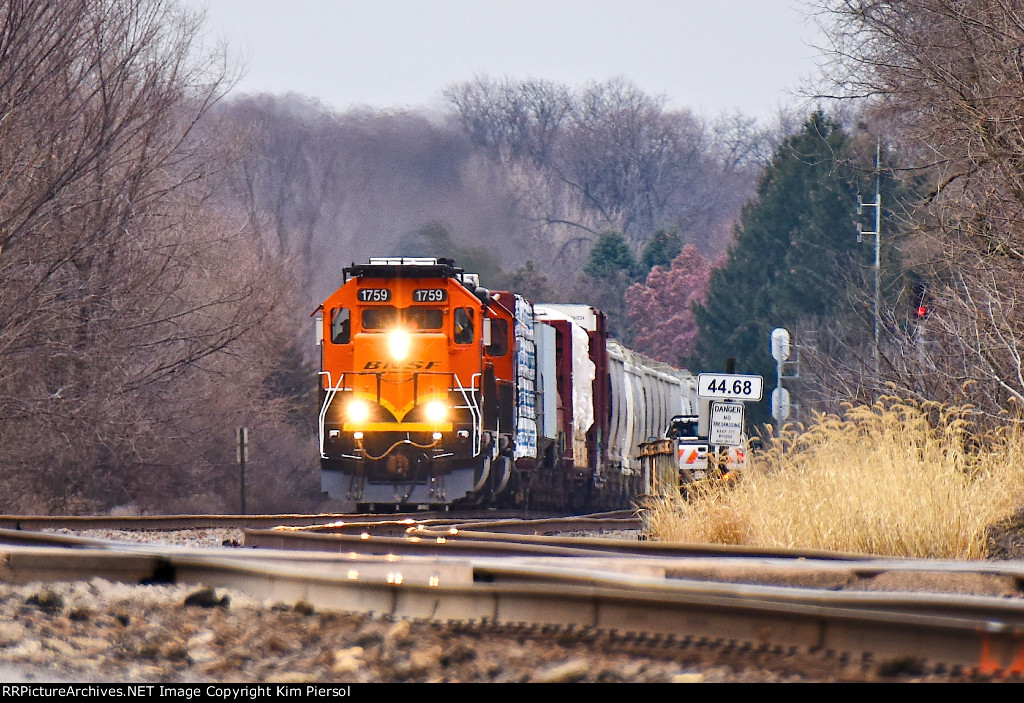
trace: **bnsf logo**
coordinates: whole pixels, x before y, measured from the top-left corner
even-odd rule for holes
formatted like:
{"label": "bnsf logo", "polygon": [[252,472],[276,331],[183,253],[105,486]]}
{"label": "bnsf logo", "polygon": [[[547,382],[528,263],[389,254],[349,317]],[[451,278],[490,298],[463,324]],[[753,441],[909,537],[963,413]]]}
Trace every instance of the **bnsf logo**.
{"label": "bnsf logo", "polygon": [[429,370],[441,364],[437,361],[409,361],[405,362],[387,361],[367,361],[363,370]]}

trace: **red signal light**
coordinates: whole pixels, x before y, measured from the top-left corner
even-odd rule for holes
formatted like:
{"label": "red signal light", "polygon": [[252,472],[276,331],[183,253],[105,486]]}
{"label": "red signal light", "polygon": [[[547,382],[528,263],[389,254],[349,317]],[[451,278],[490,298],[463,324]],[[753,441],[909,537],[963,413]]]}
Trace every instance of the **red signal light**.
{"label": "red signal light", "polygon": [[914,314],[917,320],[921,321],[930,317],[931,312],[930,305],[930,298],[927,285],[923,281],[919,281],[914,284],[913,291],[913,300],[916,304],[914,307]]}

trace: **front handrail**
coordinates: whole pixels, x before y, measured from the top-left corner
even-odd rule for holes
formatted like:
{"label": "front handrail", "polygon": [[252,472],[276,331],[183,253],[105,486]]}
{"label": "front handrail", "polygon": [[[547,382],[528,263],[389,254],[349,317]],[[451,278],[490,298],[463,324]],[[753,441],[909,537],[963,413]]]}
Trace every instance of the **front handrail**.
{"label": "front handrail", "polygon": [[[472,382],[480,377],[479,373],[473,374],[470,386],[465,386],[456,372],[430,371],[401,371],[400,373],[411,373],[414,391],[414,404],[418,399],[418,384],[420,375],[450,376],[452,380],[446,392],[458,392],[462,397],[464,405],[453,406],[457,409],[468,409],[472,419],[472,429],[471,444],[474,457],[479,455],[482,445],[482,411],[473,394],[474,386]],[[376,379],[376,398],[378,405],[381,401],[381,391],[384,374],[397,372],[389,371],[355,371],[342,373],[337,384],[333,386],[331,372],[321,370],[318,375],[326,378],[325,398],[318,415],[318,436],[321,459],[328,459],[325,449],[326,431],[325,427],[326,415],[338,392],[353,392],[355,383],[350,380],[351,386],[346,385],[346,377],[374,375]]]}

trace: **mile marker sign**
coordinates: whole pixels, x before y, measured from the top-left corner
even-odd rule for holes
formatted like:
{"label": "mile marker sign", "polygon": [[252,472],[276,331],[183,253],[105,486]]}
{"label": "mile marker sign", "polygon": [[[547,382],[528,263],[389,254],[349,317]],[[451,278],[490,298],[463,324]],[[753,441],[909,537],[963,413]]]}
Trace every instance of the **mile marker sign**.
{"label": "mile marker sign", "polygon": [[763,393],[763,377],[756,375],[701,373],[698,377],[698,390],[697,394],[699,398],[721,399],[747,401],[761,401]]}

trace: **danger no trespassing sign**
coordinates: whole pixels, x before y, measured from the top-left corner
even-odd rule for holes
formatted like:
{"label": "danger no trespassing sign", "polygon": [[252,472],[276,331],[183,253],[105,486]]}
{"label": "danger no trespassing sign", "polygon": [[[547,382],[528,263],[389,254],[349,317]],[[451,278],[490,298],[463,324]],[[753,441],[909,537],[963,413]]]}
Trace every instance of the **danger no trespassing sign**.
{"label": "danger no trespassing sign", "polygon": [[738,446],[743,444],[744,405],[739,402],[710,402],[709,431],[708,444],[723,446]]}

